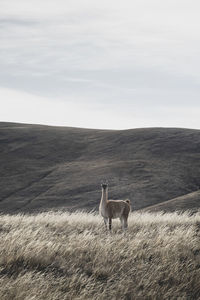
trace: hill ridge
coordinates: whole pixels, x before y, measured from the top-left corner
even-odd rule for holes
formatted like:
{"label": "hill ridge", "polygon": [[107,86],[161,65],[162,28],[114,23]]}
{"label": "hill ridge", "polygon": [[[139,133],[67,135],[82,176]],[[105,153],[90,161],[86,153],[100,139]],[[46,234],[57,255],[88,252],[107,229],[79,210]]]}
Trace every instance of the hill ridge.
{"label": "hill ridge", "polygon": [[[0,212],[6,212],[23,211],[28,212],[59,208],[72,209],[97,209],[101,195],[100,182],[106,178],[109,182],[109,196],[114,199],[121,198],[130,198],[134,209],[140,209],[163,202],[194,191],[200,186],[200,130],[195,129],[169,128],[162,127],[129,129],[125,130],[105,130],[25,124],[2,122],[0,126],[0,187],[1,191],[0,200]],[[49,175],[40,180],[45,173]]]}

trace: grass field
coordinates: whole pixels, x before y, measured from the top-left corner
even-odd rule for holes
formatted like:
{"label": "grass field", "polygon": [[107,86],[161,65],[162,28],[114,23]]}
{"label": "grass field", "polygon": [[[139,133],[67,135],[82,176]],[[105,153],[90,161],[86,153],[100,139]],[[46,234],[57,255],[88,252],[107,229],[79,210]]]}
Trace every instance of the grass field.
{"label": "grass field", "polygon": [[154,213],[132,213],[129,219],[129,229],[125,236],[121,230],[119,221],[114,221],[112,234],[106,233],[102,219],[97,214],[80,212],[70,214],[65,212],[51,212],[34,215],[0,215],[0,300],[21,299],[31,300],[50,299],[159,299],[200,299],[200,213],[191,216],[187,213],[182,214],[172,213],[168,214]]}

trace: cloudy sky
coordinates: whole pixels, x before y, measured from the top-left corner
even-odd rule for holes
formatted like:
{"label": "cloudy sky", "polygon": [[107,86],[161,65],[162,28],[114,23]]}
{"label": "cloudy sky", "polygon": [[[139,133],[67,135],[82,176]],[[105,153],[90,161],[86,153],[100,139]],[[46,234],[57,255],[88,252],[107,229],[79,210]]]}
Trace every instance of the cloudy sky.
{"label": "cloudy sky", "polygon": [[121,1],[115,0],[0,0],[0,120],[5,121],[96,128],[109,128],[118,129],[155,126],[200,128],[200,20],[199,16],[200,4],[199,0],[125,0]]}

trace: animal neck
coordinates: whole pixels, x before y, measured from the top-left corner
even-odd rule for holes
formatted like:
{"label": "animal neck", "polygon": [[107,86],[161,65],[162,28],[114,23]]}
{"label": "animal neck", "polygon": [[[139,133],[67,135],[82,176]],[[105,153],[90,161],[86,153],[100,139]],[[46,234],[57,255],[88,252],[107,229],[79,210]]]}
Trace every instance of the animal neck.
{"label": "animal neck", "polygon": [[108,201],[108,189],[102,189],[102,193],[101,202],[102,204],[106,204]]}

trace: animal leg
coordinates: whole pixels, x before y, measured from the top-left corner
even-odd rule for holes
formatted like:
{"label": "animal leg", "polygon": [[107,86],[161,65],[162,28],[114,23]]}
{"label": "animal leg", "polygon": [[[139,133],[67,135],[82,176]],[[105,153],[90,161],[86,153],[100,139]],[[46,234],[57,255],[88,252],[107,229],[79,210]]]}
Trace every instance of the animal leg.
{"label": "animal leg", "polygon": [[111,232],[112,222],[112,218],[109,218],[109,229]]}
{"label": "animal leg", "polygon": [[104,218],[104,223],[107,231],[107,227],[108,219],[107,218]]}
{"label": "animal leg", "polygon": [[121,217],[120,220],[121,220],[122,228],[124,231],[127,230],[128,225],[127,220],[127,218],[125,217]]}
{"label": "animal leg", "polygon": [[124,229],[124,220],[121,216],[120,218],[121,224],[123,231]]}
{"label": "animal leg", "polygon": [[127,218],[124,218],[123,222],[124,224],[124,230],[127,230],[128,226]]}

